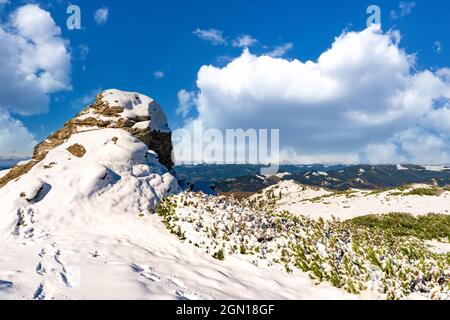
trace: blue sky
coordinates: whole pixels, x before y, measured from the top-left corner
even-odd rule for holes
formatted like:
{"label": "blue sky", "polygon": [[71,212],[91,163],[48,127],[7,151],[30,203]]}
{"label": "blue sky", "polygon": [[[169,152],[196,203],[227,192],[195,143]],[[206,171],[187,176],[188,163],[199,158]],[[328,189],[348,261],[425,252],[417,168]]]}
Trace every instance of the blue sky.
{"label": "blue sky", "polygon": [[[137,91],[148,95],[160,102],[167,114],[172,128],[182,127],[186,120],[176,112],[179,105],[178,93],[182,88],[189,92],[198,92],[197,75],[202,66],[213,65],[220,68],[241,55],[243,48],[233,46],[233,40],[247,34],[258,41],[248,49],[256,57],[272,52],[278,47],[287,46],[288,50],[280,57],[287,60],[316,61],[321,54],[331,47],[336,38],[345,31],[360,32],[366,28],[366,8],[371,4],[376,4],[381,8],[383,32],[398,30],[402,35],[400,48],[410,54],[416,54],[415,70],[436,70],[450,66],[450,41],[448,35],[450,28],[450,3],[444,0],[422,1],[380,1],[274,1],[270,0],[208,1],[151,1],[131,0],[91,1],[83,0],[72,2],[81,8],[81,30],[67,30],[66,25],[68,1],[12,1],[4,5],[0,12],[4,25],[8,21],[10,14],[23,5],[33,3],[49,13],[61,30],[61,37],[65,39],[70,56],[70,89],[52,93],[47,112],[37,112],[31,115],[16,114],[13,105],[8,111],[12,118],[21,121],[36,141],[40,141],[81,110],[85,101],[100,89],[115,88],[128,91]],[[210,30],[221,30],[224,43],[217,44],[201,38],[193,31]],[[99,8],[108,8],[107,18],[100,24],[94,17]]]}

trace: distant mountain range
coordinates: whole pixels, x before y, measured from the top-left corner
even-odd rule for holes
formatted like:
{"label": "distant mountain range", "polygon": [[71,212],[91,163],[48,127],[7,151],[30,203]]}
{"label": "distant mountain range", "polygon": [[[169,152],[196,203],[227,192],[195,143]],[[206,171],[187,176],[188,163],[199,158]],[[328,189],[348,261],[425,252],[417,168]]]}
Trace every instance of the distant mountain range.
{"label": "distant mountain range", "polygon": [[[259,174],[264,165],[253,165],[247,164],[229,165],[207,164],[202,164],[198,165],[181,165],[175,166],[175,170],[179,178],[190,180],[191,182],[195,182],[207,180],[212,181],[216,181],[233,178]],[[328,172],[327,171],[337,170],[345,168],[347,166],[341,165],[330,166],[319,164],[313,164],[311,165],[280,165],[279,172],[298,173],[304,173],[313,170]]]}
{"label": "distant mountain range", "polygon": [[208,165],[186,166],[176,166],[177,177],[189,182],[193,191],[202,191],[209,194],[237,192],[252,193],[277,183],[282,180],[292,180],[307,185],[318,186],[336,190],[344,190],[352,188],[365,189],[382,189],[414,183],[422,183],[443,186],[450,186],[450,166],[389,165],[357,165],[347,166],[341,165],[329,166],[318,164],[311,165],[284,165],[280,166],[279,174],[272,176],[260,176],[261,165]]}
{"label": "distant mountain range", "polygon": [[0,159],[0,170],[10,169],[12,167],[18,163],[22,161],[26,160],[28,159],[24,159],[20,158],[22,159]]}
{"label": "distant mountain range", "polygon": [[[177,178],[189,184],[192,190],[196,192],[202,191],[204,193],[213,195],[217,193],[223,193],[233,191],[240,191],[253,193],[281,181],[277,176],[265,177],[259,175],[263,165],[253,165],[247,164],[229,165],[207,164],[201,164],[199,165],[180,165],[175,167]],[[311,165],[281,165],[279,171],[292,174],[301,174],[313,170],[326,172],[332,170],[339,170],[346,167],[342,165],[330,166],[319,164],[313,164]]]}

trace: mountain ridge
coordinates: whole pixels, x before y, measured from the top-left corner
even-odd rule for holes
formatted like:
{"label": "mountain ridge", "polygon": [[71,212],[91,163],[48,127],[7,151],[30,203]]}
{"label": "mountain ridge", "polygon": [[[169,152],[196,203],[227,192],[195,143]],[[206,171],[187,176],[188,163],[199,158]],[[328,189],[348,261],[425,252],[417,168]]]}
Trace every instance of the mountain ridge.
{"label": "mountain ridge", "polygon": [[194,189],[210,193],[210,188],[214,192],[221,193],[240,192],[253,193],[284,180],[293,180],[303,184],[328,188],[335,190],[344,190],[355,188],[374,190],[400,186],[413,183],[422,183],[443,186],[450,186],[450,167],[441,166],[399,165],[345,165],[329,166],[316,164],[316,165],[280,166],[280,174],[269,176],[263,176],[258,173],[261,166],[253,165],[210,165],[188,166],[174,166],[178,176],[191,182]]}

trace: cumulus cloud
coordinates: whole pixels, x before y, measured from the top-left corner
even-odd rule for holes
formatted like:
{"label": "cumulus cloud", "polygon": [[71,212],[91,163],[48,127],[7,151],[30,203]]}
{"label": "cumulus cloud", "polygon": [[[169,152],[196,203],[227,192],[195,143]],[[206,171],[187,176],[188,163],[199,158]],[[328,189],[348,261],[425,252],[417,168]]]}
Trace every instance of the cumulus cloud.
{"label": "cumulus cloud", "polygon": [[346,32],[337,37],[331,47],[319,56],[316,61],[290,60],[263,55],[259,56],[251,54],[248,49],[224,67],[202,66],[198,73],[196,97],[190,98],[194,102],[198,117],[187,122],[185,127],[188,131],[194,122],[201,121],[206,128],[216,128],[223,131],[228,128],[280,128],[281,159],[299,162],[355,163],[359,162],[382,163],[389,162],[450,163],[450,143],[449,139],[450,107],[446,102],[450,97],[450,69],[416,71],[416,55],[406,53],[400,46],[400,34],[396,31],[383,33],[376,25],[359,32]]}
{"label": "cumulus cloud", "polygon": [[274,57],[280,57],[284,56],[287,52],[293,48],[293,43],[285,43],[285,44],[275,47],[273,50],[268,53],[269,56]]}
{"label": "cumulus cloud", "polygon": [[373,164],[379,164],[400,163],[407,162],[405,158],[397,153],[398,146],[392,141],[387,141],[389,142],[371,144],[366,147],[364,151],[368,163]]}
{"label": "cumulus cloud", "polygon": [[4,24],[0,24],[0,59],[1,63],[0,74],[0,146],[1,154],[10,153],[16,151],[20,153],[31,150],[32,146],[35,142],[32,136],[27,130],[22,123],[12,118],[9,114],[31,115],[48,111],[49,95],[58,91],[71,89],[70,78],[71,61],[67,42],[61,36],[61,30],[55,23],[50,14],[36,5],[31,4],[20,7],[12,13],[8,20]]}
{"label": "cumulus cloud", "polygon": [[97,24],[100,25],[105,24],[108,20],[109,14],[109,10],[107,7],[103,7],[95,11],[95,13],[94,18]]}
{"label": "cumulus cloud", "polygon": [[211,29],[203,30],[198,28],[192,33],[195,35],[201,39],[202,39],[211,43],[214,45],[223,45],[227,44],[227,42],[223,35],[223,31],[222,31],[215,29]]}
{"label": "cumulus cloud", "polygon": [[233,48],[234,47],[239,47],[241,48],[250,47],[254,45],[258,42],[258,40],[249,35],[241,35],[232,41]]}
{"label": "cumulus cloud", "polygon": [[0,160],[10,159],[17,158],[23,158],[28,157],[36,142],[33,136],[25,127],[21,122],[13,118],[9,115],[4,113],[0,113]]}
{"label": "cumulus cloud", "polygon": [[177,93],[179,103],[176,112],[177,115],[181,115],[184,118],[186,118],[194,105],[195,93],[186,91],[184,88]]}
{"label": "cumulus cloud", "polygon": [[62,90],[70,89],[70,55],[66,41],[61,36],[61,31],[47,11],[43,10],[36,5],[27,5],[20,8],[11,15],[8,25],[0,25],[0,60],[2,64],[0,71],[0,109],[26,115],[47,111],[49,99],[49,94]]}

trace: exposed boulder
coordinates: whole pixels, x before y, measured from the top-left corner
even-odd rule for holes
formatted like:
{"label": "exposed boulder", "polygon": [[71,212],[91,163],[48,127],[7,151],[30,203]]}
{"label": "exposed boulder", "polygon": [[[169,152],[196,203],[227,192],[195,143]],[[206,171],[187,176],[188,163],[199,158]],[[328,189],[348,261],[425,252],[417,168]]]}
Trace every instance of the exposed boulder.
{"label": "exposed boulder", "polygon": [[86,152],[86,150],[82,145],[78,144],[73,144],[67,148],[67,152],[68,151],[75,156],[80,158],[84,156]]}

